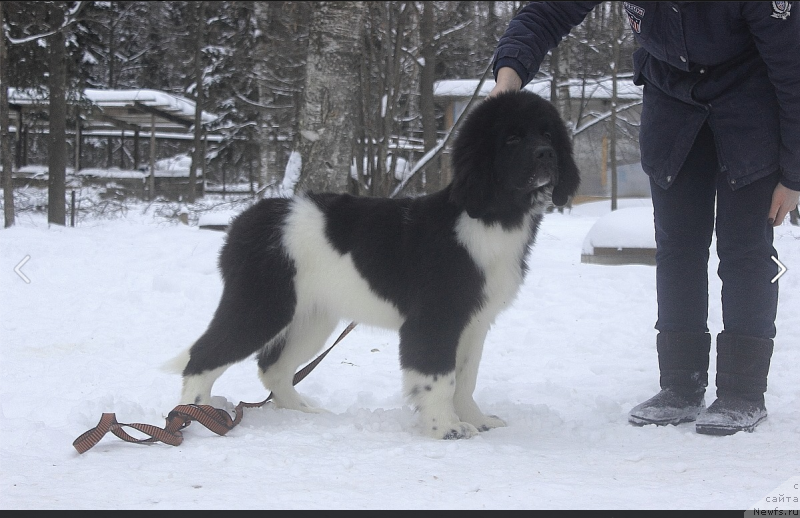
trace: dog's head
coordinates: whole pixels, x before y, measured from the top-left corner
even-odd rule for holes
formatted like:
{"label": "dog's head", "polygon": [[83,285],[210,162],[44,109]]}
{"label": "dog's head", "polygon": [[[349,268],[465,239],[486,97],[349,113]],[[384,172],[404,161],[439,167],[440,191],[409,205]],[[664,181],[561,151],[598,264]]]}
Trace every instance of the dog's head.
{"label": "dog's head", "polygon": [[572,147],[566,127],[557,110],[551,103],[535,94],[524,91],[503,93],[481,102],[469,113],[456,137],[452,152],[454,176],[451,186],[450,200],[464,208],[470,217],[510,223],[517,221],[533,208],[544,208],[549,201],[562,207],[577,190],[580,181],[578,169],[574,161]]}

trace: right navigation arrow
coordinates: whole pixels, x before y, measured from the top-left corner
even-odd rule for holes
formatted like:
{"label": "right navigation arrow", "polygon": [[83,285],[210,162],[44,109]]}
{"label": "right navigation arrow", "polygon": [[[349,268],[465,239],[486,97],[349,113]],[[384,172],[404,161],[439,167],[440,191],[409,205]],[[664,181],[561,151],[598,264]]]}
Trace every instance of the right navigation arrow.
{"label": "right navigation arrow", "polygon": [[786,273],[787,269],[776,257],[772,256],[771,255],[771,259],[777,264],[779,268],[779,272],[777,274],[771,281],[771,283],[773,283],[777,282],[782,275]]}

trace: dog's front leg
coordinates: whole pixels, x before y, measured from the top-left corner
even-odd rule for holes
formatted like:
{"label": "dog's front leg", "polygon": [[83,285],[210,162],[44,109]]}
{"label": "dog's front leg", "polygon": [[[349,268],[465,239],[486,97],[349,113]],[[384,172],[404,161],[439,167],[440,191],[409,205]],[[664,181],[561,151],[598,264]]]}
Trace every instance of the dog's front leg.
{"label": "dog's front leg", "polygon": [[469,438],[479,432],[472,424],[461,421],[455,411],[453,403],[453,397],[455,392],[456,378],[454,371],[443,374],[426,375],[410,368],[403,368],[404,393],[419,413],[421,425],[426,434],[439,439],[456,439]]}
{"label": "dog's front leg", "polygon": [[478,370],[483,348],[483,344],[489,329],[488,325],[482,325],[478,322],[467,328],[461,338],[457,352],[456,363],[456,384],[454,396],[454,402],[455,412],[461,420],[470,423],[482,432],[494,428],[506,426],[505,422],[497,416],[483,414],[474,400],[473,394],[476,387]]}
{"label": "dog's front leg", "polygon": [[454,405],[454,396],[456,392],[456,366],[458,345],[467,317],[459,318],[458,314],[449,314],[444,317],[433,308],[421,307],[415,315],[408,317],[400,329],[400,361],[402,369],[404,394],[419,413],[422,427],[426,434],[438,439],[459,439],[472,437],[478,433],[477,427],[459,418]]}

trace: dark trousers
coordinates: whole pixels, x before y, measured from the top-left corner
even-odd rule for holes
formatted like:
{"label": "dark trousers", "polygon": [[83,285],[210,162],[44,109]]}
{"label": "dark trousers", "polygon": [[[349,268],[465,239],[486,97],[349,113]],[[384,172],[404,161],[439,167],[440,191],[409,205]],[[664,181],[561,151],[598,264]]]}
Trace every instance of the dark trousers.
{"label": "dark trousers", "polygon": [[722,282],[722,307],[725,332],[761,338],[774,338],[779,285],[770,282],[779,271],[772,257],[778,257],[773,245],[773,229],[767,220],[773,192],[779,180],[779,172],[732,191],[725,173],[720,172],[712,132],[706,124],[700,132],[690,153],[674,182],[667,190],[651,182],[651,190],[655,216],[658,318],[655,329],[662,332],[708,332],[708,269],[709,251],[716,222],[717,252],[720,260],[718,274]]}

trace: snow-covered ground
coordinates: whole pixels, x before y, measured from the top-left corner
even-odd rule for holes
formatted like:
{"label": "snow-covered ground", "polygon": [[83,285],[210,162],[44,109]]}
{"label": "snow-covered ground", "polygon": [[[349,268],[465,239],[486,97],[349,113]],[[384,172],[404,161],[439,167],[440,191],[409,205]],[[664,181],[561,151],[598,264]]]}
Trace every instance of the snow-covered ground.
{"label": "snow-covered ground", "polygon": [[[222,290],[215,262],[225,234],[171,223],[131,209],[123,219],[82,220],[77,228],[48,227],[43,216],[23,214],[15,227],[0,232],[0,508],[5,509],[643,509],[695,509],[798,508],[800,452],[800,228],[785,224],[776,231],[776,246],[789,272],[782,277],[778,332],[766,400],[771,417],[754,432],[718,438],[696,434],[692,425],[636,428],[626,423],[627,410],[659,390],[654,325],[656,315],[654,267],[585,265],[579,261],[586,235],[608,208],[606,203],[576,206],[571,213],[547,215],[531,256],[529,275],[515,304],[499,317],[487,339],[475,398],[485,412],[500,415],[509,425],[462,441],[437,441],[421,435],[413,413],[401,396],[396,333],[358,326],[297,388],[329,414],[315,415],[266,407],[246,411],[242,423],[224,438],[194,424],[185,430],[182,446],[127,444],[110,435],[82,456],[72,448],[73,439],[96,424],[102,412],[115,412],[119,421],[163,425],[165,415],[177,404],[181,377],[162,371],[162,365],[188,346],[205,330]],[[232,367],[214,386],[217,407],[265,398],[253,360]],[[718,333],[721,322],[716,262],[712,259],[710,329]],[[28,255],[22,271],[31,282],[25,283],[13,270]],[[640,200],[621,207],[647,205]]]}

